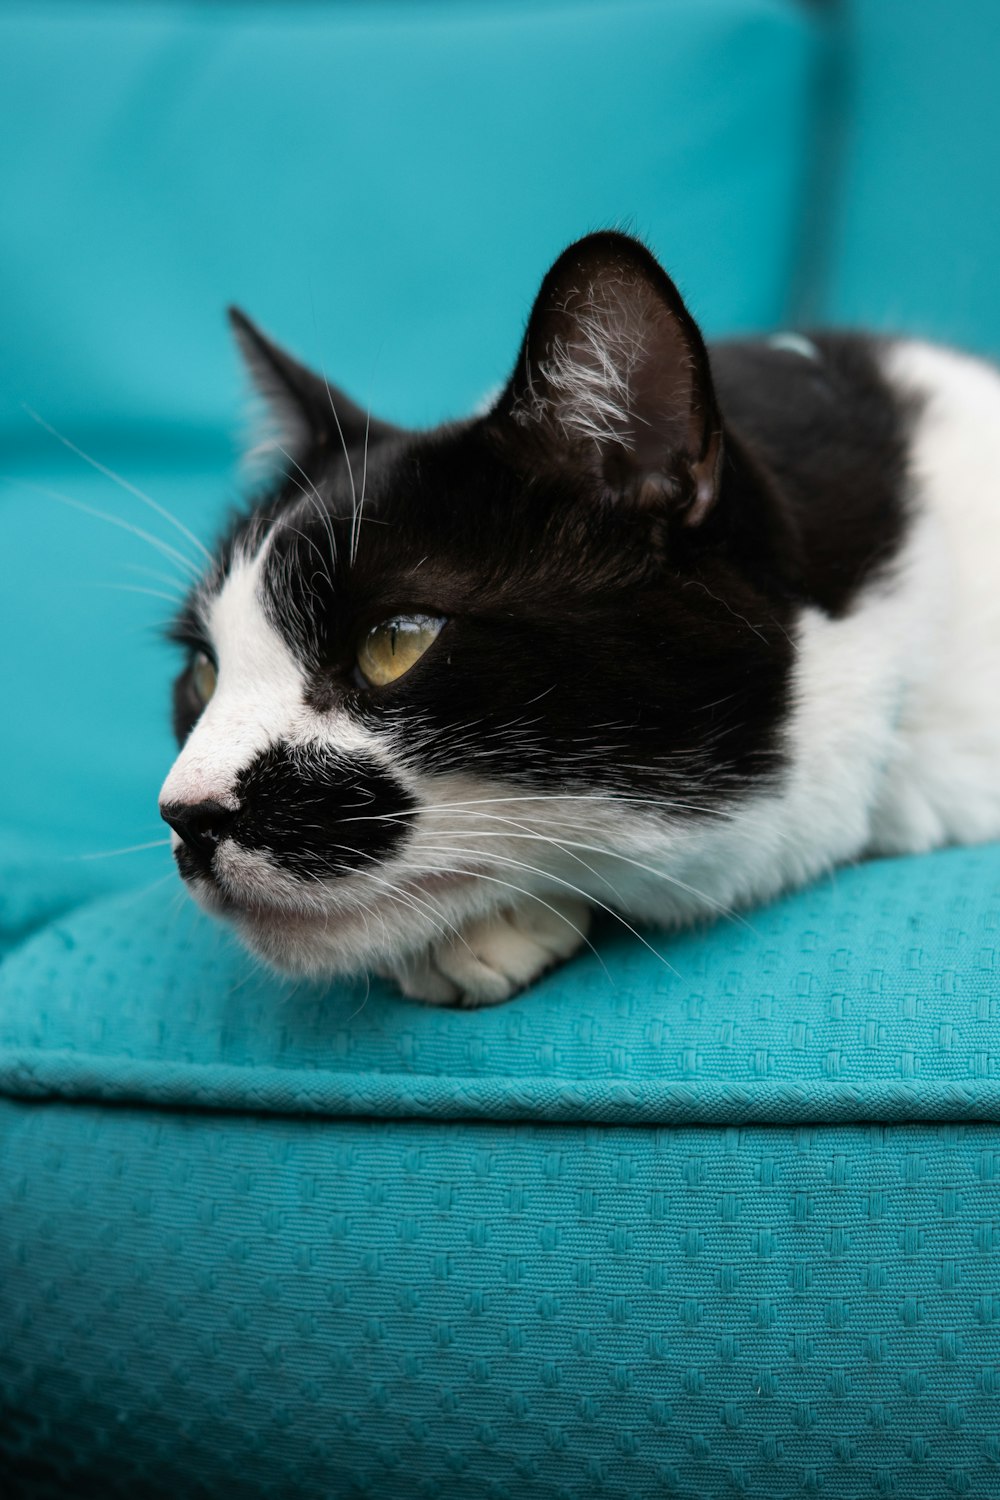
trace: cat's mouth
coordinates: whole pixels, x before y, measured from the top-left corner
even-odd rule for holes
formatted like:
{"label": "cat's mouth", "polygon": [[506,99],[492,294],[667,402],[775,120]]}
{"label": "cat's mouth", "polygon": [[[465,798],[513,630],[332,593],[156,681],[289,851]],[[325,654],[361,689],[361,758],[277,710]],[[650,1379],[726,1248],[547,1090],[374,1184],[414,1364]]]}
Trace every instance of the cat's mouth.
{"label": "cat's mouth", "polygon": [[474,866],[458,871],[433,871],[392,881],[376,874],[373,885],[364,892],[355,888],[343,892],[290,887],[286,879],[281,879],[279,888],[269,893],[258,878],[251,888],[233,873],[200,870],[195,874],[181,871],[195,898],[212,913],[237,922],[244,929],[271,931],[279,930],[291,937],[296,931],[304,933],[322,930],[332,933],[368,924],[372,917],[382,916],[393,907],[449,895],[475,882],[485,871],[485,866]]}
{"label": "cat's mouth", "polygon": [[440,934],[457,931],[457,925],[492,902],[495,894],[490,865],[480,859],[438,870],[400,861],[373,862],[339,876],[311,879],[281,867],[265,850],[254,851],[227,838],[218,844],[208,859],[187,854],[182,843],[175,846],[178,867],[193,898],[202,909],[231,923],[250,950],[282,973],[312,977],[354,973],[396,961],[401,955],[420,952]]}

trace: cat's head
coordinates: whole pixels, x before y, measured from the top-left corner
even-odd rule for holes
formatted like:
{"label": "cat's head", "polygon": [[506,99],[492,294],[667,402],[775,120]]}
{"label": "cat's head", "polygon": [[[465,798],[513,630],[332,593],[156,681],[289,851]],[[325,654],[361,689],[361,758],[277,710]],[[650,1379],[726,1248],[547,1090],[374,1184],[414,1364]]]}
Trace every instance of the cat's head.
{"label": "cat's head", "polygon": [[573,244],[544,277],[510,381],[488,413],[422,433],[376,421],[272,344],[239,313],[232,318],[253,378],[274,416],[277,477],[231,530],[173,628],[188,657],[173,691],[179,754],[160,795],[181,873],[201,904],[232,919],[251,948],[284,970],[320,974],[383,966],[482,912],[579,890],[596,906],[629,911],[671,847],[682,848],[776,769],[789,662],[771,594],[766,497],[722,427],[705,346],[674,285],[641,243],[607,232]]}

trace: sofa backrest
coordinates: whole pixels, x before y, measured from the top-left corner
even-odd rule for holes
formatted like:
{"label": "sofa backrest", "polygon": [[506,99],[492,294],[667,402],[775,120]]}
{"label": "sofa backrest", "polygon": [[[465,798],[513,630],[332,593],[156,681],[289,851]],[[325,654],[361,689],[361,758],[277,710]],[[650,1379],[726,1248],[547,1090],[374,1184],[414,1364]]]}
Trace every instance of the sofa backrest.
{"label": "sofa backrest", "polygon": [[654,245],[712,331],[764,328],[787,319],[812,134],[813,74],[822,32],[813,14],[793,0],[483,0],[433,0],[429,3],[180,3],[63,5],[13,0],[0,20],[0,197],[6,221],[0,252],[6,323],[0,357],[0,433],[6,445],[45,445],[19,408],[23,400],[71,434],[170,447],[211,442],[234,427],[239,397],[238,372],[221,313],[233,301],[352,391],[399,421],[419,423],[461,413],[509,370],[526,312],[546,266],[569,240],[602,225],[631,225]]}

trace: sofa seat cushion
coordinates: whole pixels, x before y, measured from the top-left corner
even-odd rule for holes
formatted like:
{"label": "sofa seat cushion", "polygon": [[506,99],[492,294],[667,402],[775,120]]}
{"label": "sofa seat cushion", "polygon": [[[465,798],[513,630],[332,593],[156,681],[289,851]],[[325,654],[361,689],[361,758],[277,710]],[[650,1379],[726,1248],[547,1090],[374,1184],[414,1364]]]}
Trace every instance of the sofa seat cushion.
{"label": "sofa seat cushion", "polygon": [[146,889],[116,894],[50,921],[5,961],[0,1079],[8,1093],[31,1099],[88,1098],[166,1106],[343,1116],[565,1120],[687,1125],[1000,1118],[1000,845],[860,865],[764,909],[679,937],[599,931],[594,950],[552,973],[508,1005],[476,1013],[417,1006],[379,982],[316,984],[268,976],[217,923],[191,906],[168,869]]}
{"label": "sofa seat cushion", "polygon": [[416,1008],[377,986],[298,987],[268,978],[165,883],[111,895],[49,921],[5,961],[0,1040],[0,1481],[22,1500],[75,1496],[354,1499],[611,1496],[903,1496],[990,1495],[998,1472],[1000,1184],[1000,848],[864,865],[736,923],[670,940],[600,934],[597,947],[505,1007],[474,1013]]}

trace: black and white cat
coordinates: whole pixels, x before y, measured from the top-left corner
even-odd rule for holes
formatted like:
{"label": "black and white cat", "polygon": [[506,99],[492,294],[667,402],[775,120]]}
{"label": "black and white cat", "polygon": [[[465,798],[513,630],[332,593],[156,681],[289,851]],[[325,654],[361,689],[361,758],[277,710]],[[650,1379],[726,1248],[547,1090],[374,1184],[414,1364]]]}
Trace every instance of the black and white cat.
{"label": "black and white cat", "polygon": [[182,748],[160,794],[181,873],[200,904],[231,919],[250,948],[281,969],[318,976],[376,970],[426,1002],[480,1005],[502,1001],[583,944],[594,909],[667,928],[768,898],[847,860],[1000,835],[1000,375],[980,361],[920,343],[828,334],[706,347],[671,280],[637,240],[602,232],[570,246],[544,278],[510,382],[488,413],[422,433],[376,422],[268,341],[240,312],[231,316],[250,369],[278,424],[278,478],[232,528],[172,630],[189,655],[175,688],[175,727]]}

